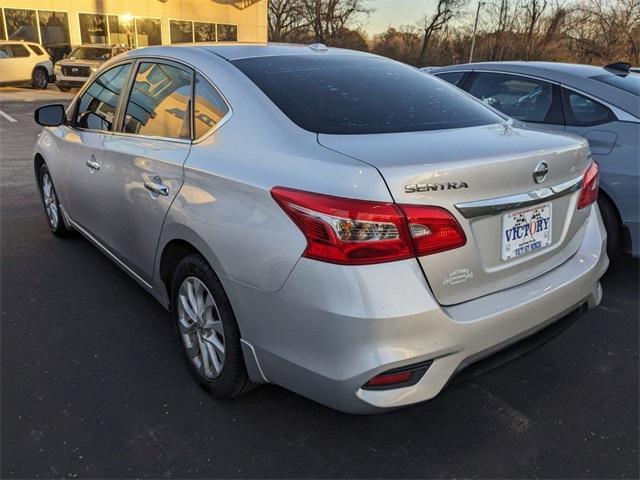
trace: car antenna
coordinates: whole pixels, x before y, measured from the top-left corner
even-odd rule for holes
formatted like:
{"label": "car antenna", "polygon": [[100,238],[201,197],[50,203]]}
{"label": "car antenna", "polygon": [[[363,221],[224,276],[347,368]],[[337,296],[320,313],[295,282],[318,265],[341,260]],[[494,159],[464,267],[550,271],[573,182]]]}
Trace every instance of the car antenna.
{"label": "car antenna", "polygon": [[317,53],[320,52],[326,52],[329,50],[327,46],[325,44],[321,43],[313,43],[308,46],[311,50]]}
{"label": "car antenna", "polygon": [[605,66],[606,69],[619,71],[627,73],[629,72],[631,68],[631,64],[627,62],[615,62]]}

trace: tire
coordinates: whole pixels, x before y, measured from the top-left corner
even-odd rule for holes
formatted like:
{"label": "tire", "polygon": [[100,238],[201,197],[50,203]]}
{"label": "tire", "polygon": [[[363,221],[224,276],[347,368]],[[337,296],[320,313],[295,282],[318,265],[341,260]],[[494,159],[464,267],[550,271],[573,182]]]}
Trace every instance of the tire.
{"label": "tire", "polygon": [[43,162],[38,172],[38,184],[41,198],[44,208],[48,226],[52,233],[57,236],[63,238],[74,236],[75,232],[67,228],[64,222],[57,195],[51,176],[46,165]]}
{"label": "tire", "polygon": [[60,91],[65,93],[70,91],[71,89],[72,88],[68,87],[57,86],[57,87]]}
{"label": "tire", "polygon": [[192,374],[203,388],[217,398],[232,398],[249,390],[254,386],[249,379],[243,357],[240,341],[240,332],[229,301],[220,282],[212,269],[200,254],[191,254],[180,261],[173,275],[171,288],[172,296],[172,314],[179,340],[185,353],[185,359]]}
{"label": "tire", "polygon": [[607,233],[607,253],[610,259],[614,259],[620,256],[623,252],[623,232],[621,220],[615,205],[606,197],[600,193],[598,200],[598,204]]}
{"label": "tire", "polygon": [[42,89],[46,89],[48,85],[48,73],[45,68],[40,67],[36,67],[33,71],[32,76],[32,81],[31,83],[33,88]]}

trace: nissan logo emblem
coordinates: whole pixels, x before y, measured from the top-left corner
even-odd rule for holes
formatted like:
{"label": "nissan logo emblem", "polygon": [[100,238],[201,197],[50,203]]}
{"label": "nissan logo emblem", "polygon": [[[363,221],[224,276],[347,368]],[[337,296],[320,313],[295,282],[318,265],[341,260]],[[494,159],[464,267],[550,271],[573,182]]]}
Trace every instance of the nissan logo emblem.
{"label": "nissan logo emblem", "polygon": [[532,176],[535,183],[538,184],[542,183],[546,178],[548,174],[549,170],[547,163],[543,161],[539,163],[535,168]]}

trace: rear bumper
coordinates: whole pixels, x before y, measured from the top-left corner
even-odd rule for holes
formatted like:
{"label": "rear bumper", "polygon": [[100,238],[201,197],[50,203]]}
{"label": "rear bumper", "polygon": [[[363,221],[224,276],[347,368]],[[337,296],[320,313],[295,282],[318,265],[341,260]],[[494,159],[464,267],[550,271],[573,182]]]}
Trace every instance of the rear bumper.
{"label": "rear bumper", "polygon": [[[599,304],[602,294],[599,280],[607,269],[606,236],[598,208],[592,207],[583,242],[576,254],[554,270],[521,285],[454,306],[444,307],[436,302],[416,261],[412,260],[353,268],[328,264],[302,258],[281,290],[275,293],[259,291],[227,279],[223,280],[235,309],[244,342],[252,347],[244,352],[254,378],[258,376],[337,409],[354,413],[374,413],[427,400],[437,395],[459,370],[542,329],[584,305],[593,308]],[[434,361],[419,382],[411,386],[389,390],[364,390],[360,387],[379,373],[428,360]]]}

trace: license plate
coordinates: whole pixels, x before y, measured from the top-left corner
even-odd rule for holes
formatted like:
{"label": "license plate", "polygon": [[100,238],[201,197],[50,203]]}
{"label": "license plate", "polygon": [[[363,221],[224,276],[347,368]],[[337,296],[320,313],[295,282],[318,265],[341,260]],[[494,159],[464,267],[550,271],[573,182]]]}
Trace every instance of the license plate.
{"label": "license plate", "polygon": [[503,261],[522,256],[549,246],[552,242],[552,207],[551,203],[546,203],[511,212],[502,216],[502,230],[501,257]]}

